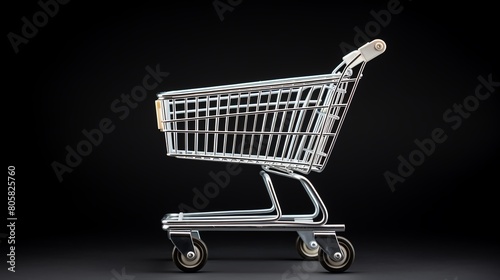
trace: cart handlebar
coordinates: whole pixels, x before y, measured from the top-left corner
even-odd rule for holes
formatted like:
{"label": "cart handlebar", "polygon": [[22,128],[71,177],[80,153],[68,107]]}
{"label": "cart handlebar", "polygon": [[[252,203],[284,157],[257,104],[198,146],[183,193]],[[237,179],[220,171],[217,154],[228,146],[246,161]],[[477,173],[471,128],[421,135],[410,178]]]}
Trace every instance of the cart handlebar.
{"label": "cart handlebar", "polygon": [[386,49],[386,45],[384,41],[380,39],[376,39],[367,43],[355,50],[344,56],[343,59],[344,63],[350,68],[352,68],[362,62],[367,62],[378,56],[383,53]]}

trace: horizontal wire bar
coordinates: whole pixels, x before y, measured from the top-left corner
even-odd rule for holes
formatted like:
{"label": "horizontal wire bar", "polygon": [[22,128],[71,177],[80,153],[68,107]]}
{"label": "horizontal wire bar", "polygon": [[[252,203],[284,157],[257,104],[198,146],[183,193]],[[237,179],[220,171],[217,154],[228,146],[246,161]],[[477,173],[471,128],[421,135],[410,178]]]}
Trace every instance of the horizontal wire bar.
{"label": "horizontal wire bar", "polygon": [[[163,123],[176,122],[184,121],[186,120],[209,119],[222,118],[227,117],[247,115],[252,115],[272,113],[279,112],[303,111],[317,109],[329,108],[329,105],[322,105],[320,106],[312,106],[292,108],[276,109],[271,109],[263,111],[242,112],[236,113],[231,113],[215,115],[211,115],[198,117],[190,117],[174,119],[162,120]],[[344,107],[348,104],[332,104],[331,107]],[[177,115],[182,113],[176,112]],[[171,116],[166,116],[169,117]]]}
{"label": "horizontal wire bar", "polygon": [[335,84],[349,82],[353,82],[357,79],[343,77],[341,79],[340,75],[330,74],[324,75],[308,76],[304,77],[280,79],[256,82],[235,84],[222,86],[206,87],[184,90],[180,90],[165,92],[158,94],[158,97],[162,99],[172,99],[179,98],[203,96],[216,94],[233,93],[237,94],[243,92],[267,90],[278,90],[282,88],[293,88],[317,86],[325,84]]}
{"label": "horizontal wire bar", "polygon": [[[282,132],[260,131],[222,131],[218,130],[210,131],[199,130],[185,129],[186,130],[178,129],[171,129],[173,130],[168,130],[168,132],[178,132],[187,133],[185,132],[196,134],[194,133],[201,134],[223,134],[250,135],[292,135],[313,136],[317,136],[321,134],[320,132]],[[323,133],[323,135],[332,136],[336,135],[335,134],[335,133]]]}

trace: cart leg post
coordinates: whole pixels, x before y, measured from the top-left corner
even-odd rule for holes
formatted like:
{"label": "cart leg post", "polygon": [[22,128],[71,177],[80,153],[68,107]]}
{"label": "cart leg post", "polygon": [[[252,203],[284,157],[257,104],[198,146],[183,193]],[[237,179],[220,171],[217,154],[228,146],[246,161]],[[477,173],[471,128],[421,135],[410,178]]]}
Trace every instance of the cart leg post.
{"label": "cart leg post", "polygon": [[299,231],[297,232],[299,236],[304,242],[309,249],[314,249],[318,247],[318,245],[314,237],[314,233],[311,231]]}
{"label": "cart leg post", "polygon": [[177,230],[173,231],[169,231],[168,235],[170,239],[175,246],[172,252],[172,258],[176,266],[181,270],[185,272],[195,272],[199,270],[206,264],[208,256],[208,251],[206,246],[202,240],[198,238],[193,238],[193,234],[194,235],[199,237],[199,232],[195,230]]}
{"label": "cart leg post", "polygon": [[335,232],[316,232],[315,237],[318,243],[321,248],[318,253],[318,259],[322,266],[328,271],[337,273],[346,271],[350,267],[353,262],[355,257],[355,253],[354,249],[352,245],[346,238],[342,237],[337,237]]}
{"label": "cart leg post", "polygon": [[299,254],[303,259],[308,260],[316,260],[318,257],[319,248],[320,248],[315,238],[314,233],[313,231],[297,231],[297,232],[299,236],[296,241],[296,248]]}
{"label": "cart leg post", "polygon": [[169,239],[171,240],[173,244],[182,254],[183,255],[189,258],[195,252],[191,233],[190,231],[170,231],[168,234]]}
{"label": "cart leg post", "polygon": [[199,231],[197,230],[192,230],[191,233],[192,237],[197,239],[201,240],[201,236]]}
{"label": "cart leg post", "polygon": [[328,254],[328,256],[334,260],[340,260],[342,257],[342,253],[335,233],[315,233],[315,238],[322,250]]}

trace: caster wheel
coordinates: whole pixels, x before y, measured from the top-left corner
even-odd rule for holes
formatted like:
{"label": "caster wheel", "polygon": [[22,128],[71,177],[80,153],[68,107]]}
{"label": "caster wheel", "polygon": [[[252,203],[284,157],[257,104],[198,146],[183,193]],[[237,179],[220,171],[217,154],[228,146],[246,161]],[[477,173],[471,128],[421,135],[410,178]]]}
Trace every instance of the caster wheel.
{"label": "caster wheel", "polygon": [[318,248],[312,249],[308,248],[305,243],[300,236],[299,236],[296,241],[296,248],[299,254],[303,259],[308,260],[317,260],[318,258],[319,246],[316,247]]}
{"label": "caster wheel", "polygon": [[350,242],[346,238],[342,237],[337,237],[340,248],[342,254],[342,258],[338,260],[333,260],[335,259],[330,258],[326,252],[322,250],[319,251],[318,257],[319,261],[324,268],[329,271],[337,273],[346,271],[351,265],[354,260],[355,254],[354,248]]}
{"label": "caster wheel", "polygon": [[194,252],[194,257],[190,259],[182,254],[178,249],[174,247],[172,254],[172,258],[176,266],[181,270],[185,272],[195,272],[199,270],[206,264],[208,256],[208,252],[207,247],[204,242],[199,239],[193,238]]}

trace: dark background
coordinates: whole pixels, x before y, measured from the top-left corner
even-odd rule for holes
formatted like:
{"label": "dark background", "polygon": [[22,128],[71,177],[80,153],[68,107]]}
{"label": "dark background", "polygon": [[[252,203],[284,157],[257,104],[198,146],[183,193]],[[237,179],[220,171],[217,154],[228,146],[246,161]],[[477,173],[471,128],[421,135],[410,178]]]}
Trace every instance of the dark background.
{"label": "dark background", "polygon": [[[389,1],[272,1],[245,1],[224,13],[221,21],[211,1],[135,1],[112,4],[95,1],[73,1],[59,7],[59,12],[15,53],[8,39],[4,37],[4,134],[7,164],[16,166],[16,238],[20,244],[18,256],[27,260],[38,243],[42,252],[57,243],[72,253],[72,245],[87,240],[107,240],[106,244],[149,240],[157,248],[165,246],[165,257],[170,255],[170,245],[161,228],[160,220],[166,212],[178,212],[181,202],[193,207],[193,188],[201,189],[212,180],[208,173],[224,170],[225,164],[167,158],[163,135],[157,130],[154,103],[157,93],[163,91],[327,73],[331,72],[345,54],[339,44],[355,45],[356,28],[362,29],[376,21],[370,11],[386,10]],[[401,10],[369,37],[384,39],[388,50],[381,56],[368,63],[330,160],[324,172],[307,176],[317,188],[330,212],[330,223],[346,223],[346,236],[367,244],[376,244],[379,237],[384,236],[391,240],[410,237],[414,240],[486,240],[496,255],[498,247],[494,229],[498,213],[497,207],[499,136],[498,86],[454,131],[442,114],[474,93],[480,76],[500,81],[494,38],[499,37],[492,5],[475,1],[466,6],[438,6],[420,1],[400,1]],[[268,200],[256,166],[240,165],[241,171],[203,210],[222,210],[268,207]],[[397,183],[393,192],[384,178],[384,171],[397,172],[399,154],[406,158],[416,147],[413,140],[429,138],[434,128],[443,128],[448,138],[402,183]],[[66,145],[74,148],[85,138],[81,131],[96,129],[103,118],[110,118],[115,128],[59,182],[51,164],[56,161],[65,165]],[[109,106],[142,82],[147,66],[154,67],[170,74],[122,120]],[[20,35],[24,16],[30,19],[40,8],[36,1],[23,1],[4,5],[4,34],[12,32]],[[306,211],[311,208],[299,186],[278,180],[276,184],[285,211]],[[240,235],[219,233],[207,236],[215,242],[235,238]],[[281,235],[254,233],[259,238],[279,239]]]}

